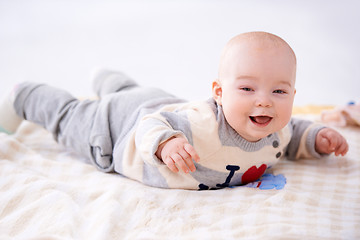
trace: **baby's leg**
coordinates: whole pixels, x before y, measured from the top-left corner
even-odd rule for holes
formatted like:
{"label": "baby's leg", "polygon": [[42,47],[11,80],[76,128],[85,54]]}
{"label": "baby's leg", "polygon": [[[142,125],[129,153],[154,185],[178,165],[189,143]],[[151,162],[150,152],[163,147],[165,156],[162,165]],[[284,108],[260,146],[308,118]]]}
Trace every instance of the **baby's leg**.
{"label": "baby's leg", "polygon": [[97,70],[92,74],[93,84],[93,89],[98,96],[101,97],[107,94],[114,93],[123,90],[127,90],[134,87],[137,87],[138,85],[136,82],[124,74],[120,72],[108,70]]}
{"label": "baby's leg", "polygon": [[87,157],[91,157],[89,142],[89,137],[94,116],[99,102],[86,100],[84,101],[80,101],[72,96],[68,92],[45,85],[30,83],[23,83],[18,86],[15,96],[14,107],[17,114],[22,118],[38,124],[42,126],[52,133],[55,139],[61,144],[74,150]]}

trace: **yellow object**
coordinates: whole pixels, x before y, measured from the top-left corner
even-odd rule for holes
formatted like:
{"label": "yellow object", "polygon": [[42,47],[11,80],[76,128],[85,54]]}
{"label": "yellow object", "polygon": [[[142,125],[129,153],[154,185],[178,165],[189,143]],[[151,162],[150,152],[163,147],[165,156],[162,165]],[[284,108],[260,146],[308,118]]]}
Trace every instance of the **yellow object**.
{"label": "yellow object", "polygon": [[331,110],[335,108],[335,106],[331,105],[305,105],[303,106],[294,106],[293,109],[292,113],[295,115],[298,114],[322,114],[320,113],[324,110]]}

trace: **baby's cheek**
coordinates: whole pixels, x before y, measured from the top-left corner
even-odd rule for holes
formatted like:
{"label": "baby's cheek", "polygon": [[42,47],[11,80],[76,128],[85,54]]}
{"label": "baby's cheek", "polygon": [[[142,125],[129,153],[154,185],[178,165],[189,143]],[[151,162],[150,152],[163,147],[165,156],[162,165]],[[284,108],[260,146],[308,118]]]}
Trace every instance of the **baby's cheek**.
{"label": "baby's cheek", "polygon": [[286,106],[281,107],[277,109],[278,117],[280,121],[283,125],[284,126],[286,126],[289,122],[291,118],[292,114],[292,107],[290,106],[284,105]]}

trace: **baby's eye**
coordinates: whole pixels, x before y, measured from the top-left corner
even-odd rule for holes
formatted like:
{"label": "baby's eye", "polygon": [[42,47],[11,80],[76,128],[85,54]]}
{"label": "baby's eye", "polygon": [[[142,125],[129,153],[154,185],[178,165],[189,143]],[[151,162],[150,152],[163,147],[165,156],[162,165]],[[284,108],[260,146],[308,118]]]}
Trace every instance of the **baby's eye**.
{"label": "baby's eye", "polygon": [[252,91],[254,90],[248,87],[243,87],[239,89],[242,89],[240,90],[247,91]]}
{"label": "baby's eye", "polygon": [[285,94],[286,92],[286,91],[279,89],[276,90],[272,92],[274,93],[281,94]]}

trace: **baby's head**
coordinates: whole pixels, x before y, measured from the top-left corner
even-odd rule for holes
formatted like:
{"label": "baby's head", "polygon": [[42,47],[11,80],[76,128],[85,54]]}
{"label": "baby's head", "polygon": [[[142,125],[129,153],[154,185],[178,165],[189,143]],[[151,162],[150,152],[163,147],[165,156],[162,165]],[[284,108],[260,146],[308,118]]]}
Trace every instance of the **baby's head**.
{"label": "baby's head", "polygon": [[296,65],[296,58],[294,53],[290,46],[281,38],[272,34],[263,32],[251,32],[238,35],[231,39],[224,48],[221,58],[220,63],[218,79],[214,81],[212,86],[214,99],[218,104],[222,106],[226,120],[242,137],[249,141],[257,141],[285,127],[290,120],[295,93]]}

